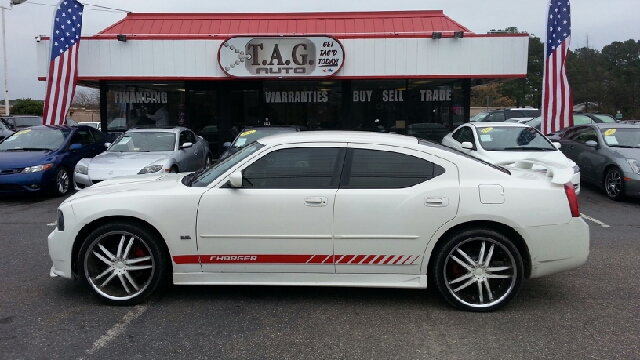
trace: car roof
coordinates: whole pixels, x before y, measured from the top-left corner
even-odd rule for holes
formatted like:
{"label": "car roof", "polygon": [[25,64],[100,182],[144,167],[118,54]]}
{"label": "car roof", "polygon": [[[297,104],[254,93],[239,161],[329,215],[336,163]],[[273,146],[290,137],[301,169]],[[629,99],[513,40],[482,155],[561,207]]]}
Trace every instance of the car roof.
{"label": "car roof", "polygon": [[324,130],[316,130],[316,131],[281,133],[265,137],[257,141],[265,145],[274,145],[286,143],[323,142],[334,142],[355,143],[392,145],[399,146],[414,145],[418,144],[418,138],[391,133],[380,133],[360,131],[346,131]]}
{"label": "car roof", "polygon": [[521,123],[515,122],[476,122],[470,123],[472,122],[466,124],[469,124],[479,128],[494,127],[520,127],[522,128],[529,127],[529,125]]}
{"label": "car roof", "polygon": [[151,126],[153,127],[148,127],[132,128],[126,131],[127,132],[161,132],[174,133],[178,133],[184,130],[189,130],[185,127],[169,126],[165,127],[161,126]]}

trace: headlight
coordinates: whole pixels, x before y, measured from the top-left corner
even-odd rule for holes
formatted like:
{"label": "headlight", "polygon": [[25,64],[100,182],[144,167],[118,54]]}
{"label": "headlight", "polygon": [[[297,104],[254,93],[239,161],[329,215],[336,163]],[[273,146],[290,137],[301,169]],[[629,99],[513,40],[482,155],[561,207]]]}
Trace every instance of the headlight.
{"label": "headlight", "polygon": [[77,165],[75,168],[75,173],[83,174],[84,175],[88,175],[88,167],[83,165]]}
{"label": "headlight", "polygon": [[52,168],[53,166],[53,164],[46,164],[44,165],[40,165],[28,167],[23,169],[22,172],[23,173],[34,173],[44,171]]}
{"label": "headlight", "polygon": [[155,173],[161,171],[163,167],[162,165],[149,165],[140,170],[138,174],[142,174]]}
{"label": "headlight", "polygon": [[57,227],[58,231],[64,231],[64,216],[63,212],[58,209],[57,211],[58,213]]}
{"label": "headlight", "polygon": [[632,170],[635,174],[640,174],[640,161],[639,161],[635,159],[626,159]]}
{"label": "headlight", "polygon": [[574,165],[573,168],[574,174],[579,173],[580,171],[580,167],[578,165]]}

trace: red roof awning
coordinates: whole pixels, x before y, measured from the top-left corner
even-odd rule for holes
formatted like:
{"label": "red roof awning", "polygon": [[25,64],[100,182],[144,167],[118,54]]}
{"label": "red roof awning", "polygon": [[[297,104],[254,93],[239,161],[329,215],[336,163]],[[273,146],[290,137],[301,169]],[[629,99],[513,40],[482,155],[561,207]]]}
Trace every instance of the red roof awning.
{"label": "red roof awning", "polygon": [[280,13],[129,13],[125,18],[97,34],[97,38],[122,34],[133,37],[174,38],[225,38],[236,35],[259,35],[263,36],[280,35],[330,35],[340,38],[383,37],[429,35],[433,32],[449,32],[460,31],[471,33],[469,29],[454,21],[439,10],[422,11],[358,12]]}

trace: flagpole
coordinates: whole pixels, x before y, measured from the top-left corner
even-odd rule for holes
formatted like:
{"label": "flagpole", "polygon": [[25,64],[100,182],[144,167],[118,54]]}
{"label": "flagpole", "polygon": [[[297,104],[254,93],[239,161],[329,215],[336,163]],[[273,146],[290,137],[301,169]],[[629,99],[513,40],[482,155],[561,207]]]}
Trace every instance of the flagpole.
{"label": "flagpole", "polygon": [[4,70],[5,97],[4,104],[5,102],[5,116],[9,116],[10,113],[9,108],[9,93],[8,86],[7,53],[6,48],[5,25],[5,8],[6,7],[2,6],[2,40],[3,44]]}

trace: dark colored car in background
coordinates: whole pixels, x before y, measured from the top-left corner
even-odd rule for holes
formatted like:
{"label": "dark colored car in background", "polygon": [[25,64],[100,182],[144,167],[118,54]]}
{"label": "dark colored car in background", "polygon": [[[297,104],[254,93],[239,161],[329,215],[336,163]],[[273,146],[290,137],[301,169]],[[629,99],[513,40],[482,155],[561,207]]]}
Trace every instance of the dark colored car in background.
{"label": "dark colored car in background", "polygon": [[0,142],[14,133],[5,122],[4,119],[0,119]]}
{"label": "dark colored car in background", "polygon": [[219,160],[223,160],[256,140],[268,136],[282,133],[293,132],[298,132],[302,130],[299,126],[248,126],[243,129],[231,143],[228,142],[223,145],[225,149],[221,156],[220,155]]}
{"label": "dark colored car in background", "polygon": [[537,117],[541,115],[541,110],[534,108],[511,108],[507,109],[499,109],[480,112],[480,113],[470,119],[471,122],[503,122],[509,119],[514,118],[530,118]]}
{"label": "dark colored car in background", "polygon": [[0,143],[0,193],[13,193],[44,192],[59,196],[65,195],[72,187],[72,176],[76,164],[80,159],[93,157],[104,151],[107,138],[104,134],[88,126],[54,126],[38,125],[17,132]]}
{"label": "dark colored car in background", "polygon": [[636,125],[617,123],[596,123],[569,127],[549,137],[550,140],[561,142],[560,150],[580,167],[581,173],[581,181],[591,183],[603,189],[608,197],[613,200],[620,201],[628,197],[640,197],[640,127]]}

